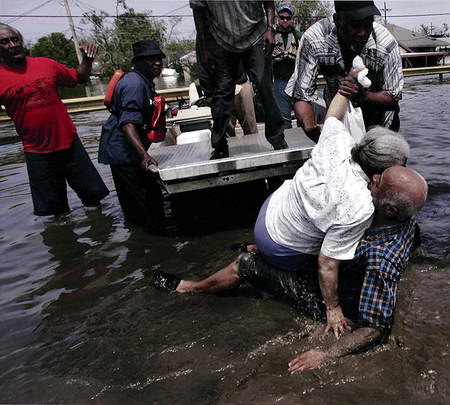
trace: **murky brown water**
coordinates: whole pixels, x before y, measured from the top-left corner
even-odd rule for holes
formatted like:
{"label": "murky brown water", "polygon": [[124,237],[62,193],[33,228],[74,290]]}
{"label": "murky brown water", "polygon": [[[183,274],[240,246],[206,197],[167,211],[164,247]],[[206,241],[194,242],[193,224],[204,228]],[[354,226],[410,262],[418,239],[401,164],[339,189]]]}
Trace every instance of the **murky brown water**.
{"label": "murky brown water", "polygon": [[[431,82],[409,82],[402,105],[402,130],[412,146],[411,166],[424,174],[430,184],[430,198],[419,219],[424,233],[422,253],[416,258],[401,286],[395,326],[389,344],[361,354],[348,356],[319,370],[290,377],[287,372],[287,363],[294,355],[324,342],[308,337],[312,322],[295,313],[287,304],[262,296],[247,285],[230,294],[205,296],[173,296],[154,289],[150,283],[152,269],[156,267],[185,276],[200,278],[228,262],[234,255],[226,249],[234,241],[251,239],[251,228],[239,228],[196,237],[163,238],[147,235],[141,229],[125,227],[114,191],[107,199],[102,212],[86,212],[74,195],[70,194],[72,217],[64,223],[33,217],[27,175],[19,143],[2,144],[0,151],[0,268],[0,403],[135,404],[367,404],[446,404],[450,397],[450,207],[449,135],[450,119],[450,82],[441,85]],[[105,117],[103,112],[76,117],[79,133],[92,158],[96,157],[100,123]],[[99,166],[99,170],[111,191],[113,184],[108,167]]]}

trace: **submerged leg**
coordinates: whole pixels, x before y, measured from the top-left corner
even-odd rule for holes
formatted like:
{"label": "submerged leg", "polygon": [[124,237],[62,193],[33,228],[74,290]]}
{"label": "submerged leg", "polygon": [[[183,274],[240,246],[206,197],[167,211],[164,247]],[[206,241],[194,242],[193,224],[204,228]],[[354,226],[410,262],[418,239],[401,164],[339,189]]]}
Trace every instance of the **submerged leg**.
{"label": "submerged leg", "polygon": [[242,281],[238,273],[239,263],[239,257],[228,265],[207,278],[199,281],[181,280],[176,276],[159,271],[154,274],[154,283],[156,287],[166,289],[180,293],[211,293],[238,287]]}
{"label": "submerged leg", "polygon": [[180,283],[176,289],[177,292],[182,293],[190,292],[191,293],[216,292],[237,287],[242,282],[238,273],[239,263],[239,257],[228,265],[207,278],[199,281],[180,280]]}

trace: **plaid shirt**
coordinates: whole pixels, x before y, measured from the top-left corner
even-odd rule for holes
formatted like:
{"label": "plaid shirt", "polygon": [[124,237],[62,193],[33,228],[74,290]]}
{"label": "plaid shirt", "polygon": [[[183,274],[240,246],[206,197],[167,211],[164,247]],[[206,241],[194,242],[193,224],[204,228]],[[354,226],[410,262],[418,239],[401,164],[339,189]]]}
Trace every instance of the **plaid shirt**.
{"label": "plaid shirt", "polygon": [[[328,106],[338,89],[340,81],[345,77],[346,68],[339,44],[336,27],[331,17],[320,20],[309,28],[303,35],[297,59],[296,76],[293,86],[292,96],[294,100],[306,101],[310,102],[314,100],[317,87],[317,78],[319,73],[323,74],[327,84],[324,90],[324,98]],[[373,23],[373,31],[360,55],[369,71],[368,77],[373,82],[369,90],[373,92],[386,91],[397,101],[401,99],[401,94],[404,82],[401,57],[398,44],[388,30],[378,23]],[[374,124],[390,126],[395,112],[378,110],[371,106],[372,110],[369,116],[378,116]]]}
{"label": "plaid shirt", "polygon": [[406,269],[413,250],[413,246],[416,222],[414,218],[407,222],[393,226],[368,228],[357,249],[353,263],[360,268],[365,270],[365,274],[359,302],[359,320],[360,326],[368,326],[383,330],[391,329],[396,301],[397,288],[400,279]]}
{"label": "plaid shirt", "polygon": [[[398,284],[407,267],[413,248],[416,220],[413,218],[405,223],[383,227],[372,227],[367,230],[361,240],[355,253],[355,257],[351,262],[343,263],[343,268],[340,274],[340,297],[341,305],[357,310],[355,317],[359,327],[372,327],[384,332],[389,332],[392,326]],[[297,272],[295,292],[300,295],[293,297],[299,310],[308,314],[316,319],[325,320],[323,304],[317,278],[317,271]],[[344,313],[348,316],[347,312],[344,308]],[[363,276],[362,287],[360,282]]]}

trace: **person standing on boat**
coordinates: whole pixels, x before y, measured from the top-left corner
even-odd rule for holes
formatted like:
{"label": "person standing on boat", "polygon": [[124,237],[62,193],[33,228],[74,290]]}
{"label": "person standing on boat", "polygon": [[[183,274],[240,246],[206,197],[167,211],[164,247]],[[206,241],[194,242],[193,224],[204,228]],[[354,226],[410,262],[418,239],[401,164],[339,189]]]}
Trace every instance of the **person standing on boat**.
{"label": "person standing on boat", "polygon": [[291,114],[293,110],[293,103],[291,97],[285,93],[285,89],[288,82],[294,72],[295,66],[295,62],[299,44],[299,35],[296,31],[293,18],[294,10],[290,5],[285,4],[278,7],[277,12],[277,24],[274,50],[272,54],[275,98],[280,108],[285,124],[285,128],[292,128],[292,119]]}
{"label": "person standing on boat", "polygon": [[147,153],[150,143],[146,135],[145,125],[150,119],[154,108],[153,101],[156,93],[153,79],[161,75],[165,55],[153,39],[137,41],[133,46],[133,60],[134,69],[122,77],[115,87],[110,116],[102,128],[98,157],[99,163],[110,165],[112,175],[119,201],[126,221],[130,223],[144,226],[150,232],[162,232],[161,224],[162,212],[161,190],[150,170],[151,165],[157,166],[157,162]]}
{"label": "person standing on boat", "polygon": [[244,69],[260,92],[265,112],[265,136],[275,150],[288,148],[284,136],[284,123],[273,93],[272,78],[271,54],[273,49],[275,33],[274,16],[274,1],[233,0],[223,1],[201,0],[189,0],[193,12],[197,33],[197,50],[204,66],[214,77],[215,86],[212,104],[213,127],[211,140],[213,149],[211,159],[225,158],[229,156],[229,150],[226,138],[226,132],[232,111],[235,85],[239,77],[238,67],[240,62],[244,64]]}
{"label": "person standing on boat", "polygon": [[42,216],[52,215],[59,216],[70,213],[67,196],[66,182],[71,186],[86,207],[99,207],[101,201],[109,192],[85,150],[77,135],[76,129],[57,91],[57,87],[74,87],[79,83],[85,83],[89,77],[94,59],[98,48],[90,43],[82,47],[83,59],[80,65],[75,69],[69,68],[49,58],[27,56],[23,43],[23,38],[20,32],[6,24],[0,24],[0,104],[4,105],[8,114],[14,122],[18,134],[22,139],[27,167],[35,215]]}
{"label": "person standing on boat", "polygon": [[[238,121],[243,131],[244,135],[257,134],[258,132],[254,103],[253,101],[254,95],[253,87],[246,74],[241,63],[239,69],[239,78],[236,83],[235,88],[235,92],[233,100],[233,107],[227,130],[226,135],[230,137],[236,136],[235,128]],[[202,96],[202,100],[207,106],[211,107],[215,87],[214,78],[207,69],[202,66],[202,62],[197,53],[197,70],[199,81],[199,91]]]}
{"label": "person standing on boat", "polygon": [[[362,110],[366,129],[374,125],[380,125],[398,131],[400,125],[398,102],[401,98],[403,85],[402,63],[398,43],[386,28],[374,21],[374,16],[381,14],[372,1],[335,1],[335,14],[331,17],[322,19],[310,27],[303,35],[297,61],[296,75],[292,76],[286,89],[287,94],[291,95],[294,101],[294,108],[297,119],[310,137],[317,139],[320,133],[320,128],[315,119],[312,103],[316,96],[318,74],[322,74],[325,79],[324,97],[327,107],[338,90],[349,97],[355,107],[359,106]],[[368,77],[373,82],[367,90],[356,81],[351,79],[348,74],[352,66],[353,59],[359,54],[369,71]]]}

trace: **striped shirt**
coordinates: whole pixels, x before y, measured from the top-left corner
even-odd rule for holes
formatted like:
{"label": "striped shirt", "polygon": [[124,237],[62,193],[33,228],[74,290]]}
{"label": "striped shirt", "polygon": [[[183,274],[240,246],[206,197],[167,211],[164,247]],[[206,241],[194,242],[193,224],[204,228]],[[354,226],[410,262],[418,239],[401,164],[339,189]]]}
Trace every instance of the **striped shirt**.
{"label": "striped shirt", "polygon": [[240,53],[246,51],[261,39],[267,28],[265,13],[263,6],[263,2],[258,0],[231,0],[223,1],[201,0],[190,0],[190,5],[193,10],[200,8],[207,8],[207,17],[208,27],[215,41],[223,48],[234,53]]}
{"label": "striped shirt", "polygon": [[[298,55],[295,81],[292,92],[293,99],[297,101],[306,101],[310,102],[314,100],[317,87],[317,76],[322,73],[327,83],[324,90],[324,98],[328,106],[339,88],[339,83],[346,75],[344,61],[338,41],[336,27],[331,17],[320,20],[314,24],[304,33]],[[360,55],[369,71],[368,77],[373,82],[369,90],[373,92],[384,91],[388,92],[396,102],[400,100],[404,81],[403,80],[402,62],[398,44],[395,39],[381,24],[373,22],[373,31]],[[389,127],[393,117],[393,111],[388,111],[384,114],[377,111],[380,115],[377,124]]]}

